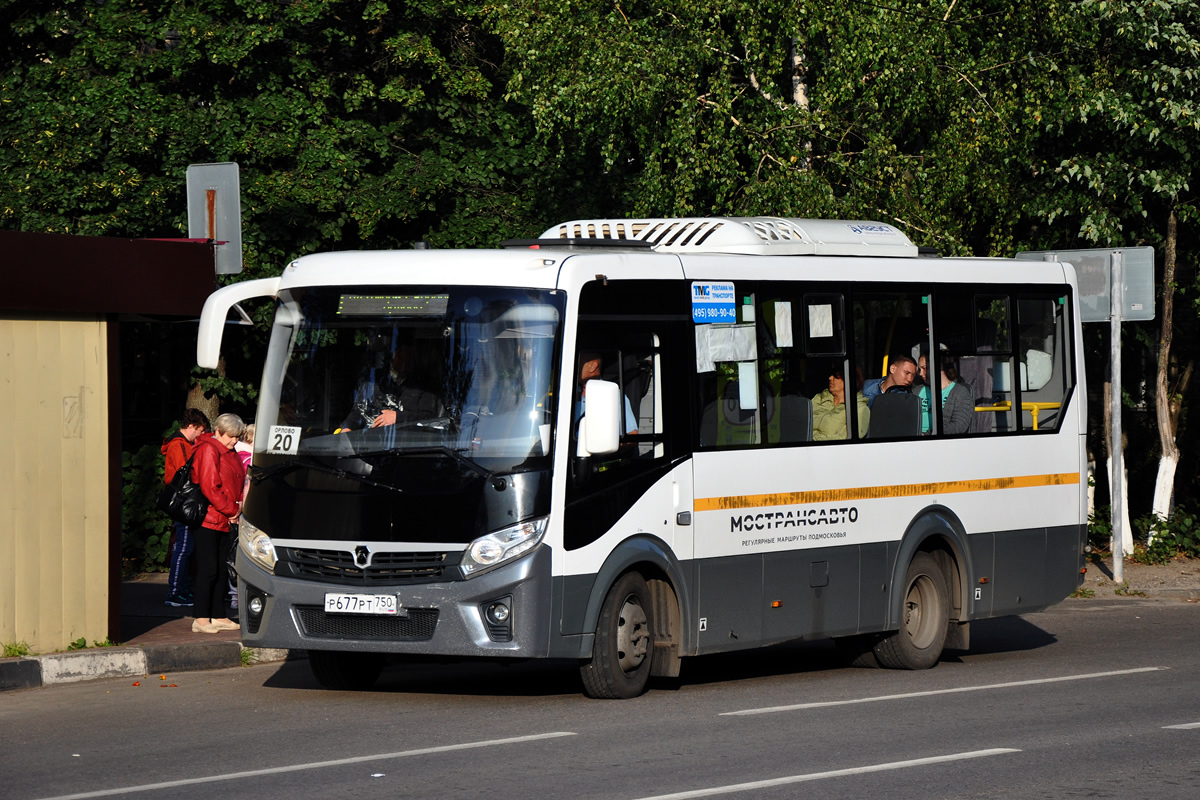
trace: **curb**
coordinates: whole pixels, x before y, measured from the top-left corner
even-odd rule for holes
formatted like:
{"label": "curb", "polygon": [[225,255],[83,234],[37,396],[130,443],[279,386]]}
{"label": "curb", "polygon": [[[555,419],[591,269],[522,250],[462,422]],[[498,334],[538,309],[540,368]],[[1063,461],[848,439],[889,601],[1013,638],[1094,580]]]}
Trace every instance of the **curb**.
{"label": "curb", "polygon": [[243,666],[243,650],[250,650],[252,663],[286,660],[289,651],[276,649],[246,648],[237,640],[190,644],[161,644],[132,647],[99,648],[80,651],[0,660],[0,691],[36,688],[45,686],[121,677],[142,677],[154,672],[202,671]]}

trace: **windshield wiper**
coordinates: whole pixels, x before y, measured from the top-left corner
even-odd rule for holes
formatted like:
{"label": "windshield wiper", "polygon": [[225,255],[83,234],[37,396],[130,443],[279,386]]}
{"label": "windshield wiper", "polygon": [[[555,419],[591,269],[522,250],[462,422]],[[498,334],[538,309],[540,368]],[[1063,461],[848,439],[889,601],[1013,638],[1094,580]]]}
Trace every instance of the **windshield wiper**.
{"label": "windshield wiper", "polygon": [[352,480],[362,484],[402,494],[402,489],[391,485],[375,481],[353,472],[334,468],[310,461],[303,461],[299,459],[269,467],[250,466],[251,479],[256,483],[274,475],[282,474],[301,467],[330,474],[340,478]]}
{"label": "windshield wiper", "polygon": [[444,446],[430,446],[426,447],[411,447],[395,448],[387,451],[389,455],[405,456],[412,455],[428,455],[435,454],[446,455],[461,465],[482,476],[486,479],[491,479],[496,473],[481,466],[455,449]]}

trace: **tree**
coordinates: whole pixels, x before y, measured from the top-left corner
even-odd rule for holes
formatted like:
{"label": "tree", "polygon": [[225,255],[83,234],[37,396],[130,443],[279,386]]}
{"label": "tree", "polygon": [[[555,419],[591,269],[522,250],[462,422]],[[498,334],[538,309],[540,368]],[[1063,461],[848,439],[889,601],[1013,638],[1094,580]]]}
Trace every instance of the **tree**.
{"label": "tree", "polygon": [[[237,161],[241,177],[245,279],[278,273],[293,257],[320,249],[407,247],[419,240],[438,246],[479,245],[543,227],[563,193],[541,174],[541,159],[525,110],[501,97],[507,79],[500,42],[479,26],[480,7],[435,0],[404,3],[375,0],[312,0],[298,4],[253,0],[54,0],[0,0],[0,108],[0,226],[22,230],[139,237],[186,236],[185,170],[191,162]],[[227,394],[256,379],[257,359],[244,366],[233,359],[225,375],[204,376],[193,389]]]}
{"label": "tree", "polygon": [[503,101],[503,53],[497,40],[478,26],[479,7],[432,0],[410,4],[359,0],[278,3],[261,0],[116,0],[112,2],[3,0],[0,4],[5,69],[0,75],[0,105],[9,110],[0,121],[0,223],[9,228],[111,235],[180,235],[185,229],[184,172],[188,163],[231,160],[241,165],[248,274],[272,273],[297,254],[338,246],[404,246],[422,239],[436,245],[483,243],[542,223],[535,176],[542,159],[531,143],[523,109]]}
{"label": "tree", "polygon": [[1107,247],[1151,242],[1164,254],[1154,397],[1160,452],[1152,513],[1164,521],[1170,513],[1179,453],[1178,438],[1183,396],[1192,375],[1192,360],[1176,369],[1174,344],[1179,225],[1193,225],[1197,217],[1189,184],[1192,162],[1200,153],[1200,87],[1200,5],[1190,0],[1084,0],[1078,5],[1085,22],[1079,60],[1072,67],[1081,88],[1057,130],[1070,145],[1053,172],[1054,180],[1041,208],[1051,222],[1060,216],[1078,223],[1078,237]]}
{"label": "tree", "polygon": [[490,19],[515,58],[509,93],[531,105],[539,134],[554,153],[586,153],[614,184],[613,196],[625,200],[620,215],[768,215],[886,219],[905,229],[914,240],[956,253],[1010,252],[1021,215],[1032,142],[1040,132],[1040,97],[1057,78],[1046,56],[1062,48],[1067,22],[1059,3],[976,3],[970,14],[952,6],[937,14],[921,3],[856,4],[851,14],[842,5],[792,2],[697,4],[600,3],[593,0],[515,2],[496,9]]}

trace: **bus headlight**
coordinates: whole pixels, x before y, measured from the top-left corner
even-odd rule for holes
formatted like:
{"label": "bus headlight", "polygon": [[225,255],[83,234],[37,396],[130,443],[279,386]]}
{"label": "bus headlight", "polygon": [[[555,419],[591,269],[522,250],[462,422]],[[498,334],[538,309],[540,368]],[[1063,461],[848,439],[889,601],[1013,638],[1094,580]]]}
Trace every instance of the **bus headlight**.
{"label": "bus headlight", "polygon": [[488,571],[510,561],[531,550],[539,544],[544,536],[548,519],[544,518],[529,520],[492,533],[474,540],[464,552],[460,568],[464,578],[470,578]]}
{"label": "bus headlight", "polygon": [[250,523],[242,516],[239,526],[239,545],[245,555],[250,558],[253,562],[268,572],[273,573],[276,562],[276,556],[273,545],[269,537]]}

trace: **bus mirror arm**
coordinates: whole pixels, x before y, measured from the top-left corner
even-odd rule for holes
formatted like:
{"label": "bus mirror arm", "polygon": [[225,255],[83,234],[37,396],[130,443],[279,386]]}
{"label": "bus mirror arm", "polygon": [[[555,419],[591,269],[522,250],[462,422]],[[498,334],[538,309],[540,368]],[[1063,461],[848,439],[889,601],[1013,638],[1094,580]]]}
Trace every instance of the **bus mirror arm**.
{"label": "bus mirror arm", "polygon": [[219,289],[207,298],[200,319],[197,343],[197,365],[203,368],[213,369],[217,367],[220,356],[220,347],[225,324],[230,308],[242,301],[257,296],[276,296],[280,279],[275,277],[234,283]]}

